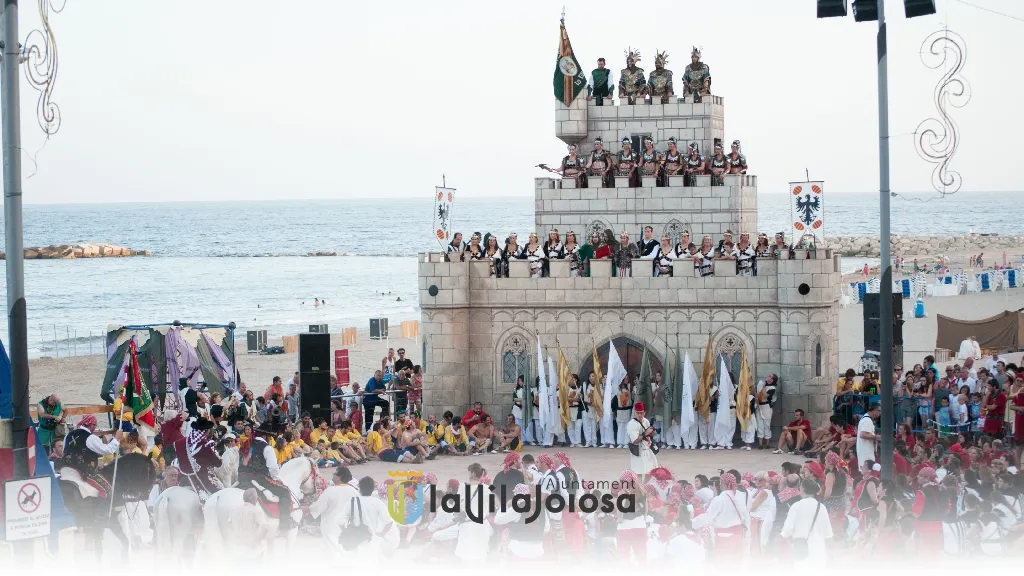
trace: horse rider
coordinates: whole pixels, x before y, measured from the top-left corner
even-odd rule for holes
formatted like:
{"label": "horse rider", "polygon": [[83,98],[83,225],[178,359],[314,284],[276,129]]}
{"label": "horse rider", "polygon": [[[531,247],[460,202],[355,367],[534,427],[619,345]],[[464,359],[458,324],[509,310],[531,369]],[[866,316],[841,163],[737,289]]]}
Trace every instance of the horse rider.
{"label": "horse rider", "polygon": [[187,484],[181,483],[194,489],[203,503],[215,492],[223,488],[214,471],[220,466],[220,457],[217,453],[217,444],[210,436],[210,432],[213,428],[213,422],[202,417],[192,422],[186,438],[181,435],[181,425],[184,419],[184,414],[179,414],[160,425],[161,436],[165,445],[170,446],[176,458],[176,464]]}
{"label": "horse rider", "polygon": [[97,419],[94,415],[86,414],[80,421],[78,427],[67,435],[64,442],[64,451],[62,461],[62,468],[70,468],[77,471],[85,482],[97,490],[101,499],[107,499],[111,487],[107,480],[97,472],[98,462],[101,457],[111,455],[117,455],[122,433],[122,429],[116,429],[110,442],[104,442],[101,436],[96,434]]}
{"label": "horse rider", "polygon": [[292,493],[281,481],[277,455],[269,440],[280,433],[282,428],[280,410],[276,409],[253,432],[255,436],[251,446],[251,453],[248,463],[239,467],[239,487],[245,490],[251,487],[254,481],[262,488],[270,492],[278,499],[280,532],[286,532],[292,527],[292,520],[290,515],[292,504]]}

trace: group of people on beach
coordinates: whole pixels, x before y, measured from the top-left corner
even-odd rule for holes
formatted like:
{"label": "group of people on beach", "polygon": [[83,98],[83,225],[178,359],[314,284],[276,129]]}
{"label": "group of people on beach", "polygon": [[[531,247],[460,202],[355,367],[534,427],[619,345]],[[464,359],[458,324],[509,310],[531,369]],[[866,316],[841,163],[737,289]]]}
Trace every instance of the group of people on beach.
{"label": "group of people on beach", "polygon": [[[689,231],[682,231],[677,242],[666,232],[659,241],[655,239],[653,227],[645,226],[641,240],[632,243],[628,232],[622,231],[617,240],[613,230],[592,230],[588,238],[578,239],[575,231],[566,232],[564,241],[557,229],[551,230],[546,240],[542,242],[536,233],[530,233],[526,243],[520,246],[517,234],[513,232],[500,245],[497,235],[473,233],[468,243],[464,242],[462,233],[456,232],[447,246],[446,257],[449,261],[486,261],[490,263],[490,277],[510,277],[510,260],[524,260],[528,262],[530,276],[536,278],[550,276],[551,261],[568,260],[570,277],[585,277],[591,275],[591,260],[612,260],[613,276],[627,277],[633,275],[634,260],[646,261],[644,265],[651,266],[653,276],[672,276],[674,261],[689,260],[694,263],[695,273],[703,277],[715,274],[715,261],[736,260],[736,275],[751,276],[756,274],[757,259],[791,257],[792,249],[785,241],[785,235],[779,231],[772,241],[762,232],[753,243],[750,233],[740,233],[736,241],[732,230],[726,230],[716,244],[711,234],[703,236],[699,245],[691,241]],[[799,247],[804,247],[809,240],[804,239]]]}

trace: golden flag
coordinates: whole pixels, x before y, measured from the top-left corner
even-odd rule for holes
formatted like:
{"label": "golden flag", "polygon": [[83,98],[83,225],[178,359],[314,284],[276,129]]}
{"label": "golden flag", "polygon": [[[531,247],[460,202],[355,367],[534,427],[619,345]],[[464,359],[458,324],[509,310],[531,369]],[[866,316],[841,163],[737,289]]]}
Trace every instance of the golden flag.
{"label": "golden flag", "polygon": [[699,382],[695,404],[699,414],[707,420],[710,416],[710,390],[713,384],[715,376],[715,370],[712,352],[711,339],[709,335],[705,353],[701,376]]}
{"label": "golden flag", "polygon": [[569,389],[572,376],[568,363],[559,344],[558,347],[558,393],[559,409],[562,423],[565,427],[571,425],[572,420],[570,416],[569,399]]}
{"label": "golden flag", "polygon": [[744,347],[741,357],[741,367],[737,391],[736,404],[736,414],[742,430],[746,430],[751,415],[750,400],[749,400],[753,386],[752,378],[747,361],[746,351]]}
{"label": "golden flag", "polygon": [[602,373],[596,343],[593,344],[593,363],[594,381],[591,388],[592,395],[590,408],[594,411],[594,416],[595,420],[600,421],[603,416],[603,395],[604,377]]}

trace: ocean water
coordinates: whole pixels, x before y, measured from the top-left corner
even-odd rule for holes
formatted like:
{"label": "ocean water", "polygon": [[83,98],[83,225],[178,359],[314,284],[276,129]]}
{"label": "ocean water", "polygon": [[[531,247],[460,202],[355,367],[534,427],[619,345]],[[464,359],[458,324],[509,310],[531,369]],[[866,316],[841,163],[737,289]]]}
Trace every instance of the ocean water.
{"label": "ocean water", "polygon": [[[29,205],[24,208],[25,246],[89,242],[105,242],[153,252],[150,257],[25,262],[30,352],[31,356],[99,353],[106,325],[180,321],[219,323],[236,322],[240,330],[265,327],[272,337],[298,332],[310,324],[327,323],[333,332],[349,326],[366,327],[370,317],[388,317],[392,324],[418,317],[415,253],[439,249],[432,235],[432,200],[429,194],[417,199],[208,203]],[[940,200],[892,198],[892,233],[934,234],[939,221],[945,234],[962,234],[970,231],[1009,234],[1024,234],[1024,223],[1015,219],[993,220],[985,207],[1018,205],[1024,193],[962,193]],[[522,238],[534,228],[533,197],[478,199],[463,197],[456,201],[453,212],[454,229],[468,235],[475,231],[503,236],[514,230]],[[878,232],[878,194],[832,194],[825,208],[827,234],[873,234]],[[759,195],[759,229],[767,234],[784,229],[789,217],[785,194]],[[307,252],[337,251],[338,257],[306,257]],[[856,269],[864,260],[847,260],[843,268]],[[314,298],[326,299],[327,306],[313,307]],[[6,323],[2,323],[0,337],[7,341]],[[6,284],[0,285],[6,303]]]}

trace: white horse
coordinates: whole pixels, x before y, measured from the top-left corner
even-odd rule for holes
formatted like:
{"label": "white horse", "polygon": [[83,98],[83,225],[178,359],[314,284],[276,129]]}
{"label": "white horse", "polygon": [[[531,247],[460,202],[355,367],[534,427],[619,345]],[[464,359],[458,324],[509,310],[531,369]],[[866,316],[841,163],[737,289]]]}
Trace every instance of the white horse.
{"label": "white horse", "polygon": [[[203,527],[202,507],[198,495],[191,489],[183,487],[172,487],[161,493],[154,507],[155,542],[157,555],[161,558],[170,561],[177,559],[184,561],[189,559]],[[239,452],[237,447],[229,447],[221,454],[222,465],[215,470],[215,475],[226,488],[235,487],[238,478]]]}
{"label": "white horse", "polygon": [[[251,558],[260,558],[266,554],[279,529],[279,519],[268,517],[259,505],[246,502],[244,498],[245,491],[249,486],[226,488],[217,492],[207,500],[204,510],[204,532],[202,540],[204,557],[224,555],[228,558],[238,558],[240,552]],[[280,470],[281,481],[289,490],[296,501],[315,492],[318,478],[317,464],[311,459],[303,457],[291,460],[283,464]],[[302,513],[297,505],[292,507],[291,517],[295,526],[286,534],[286,546],[290,547],[296,538]],[[251,555],[255,549],[257,556]]]}

